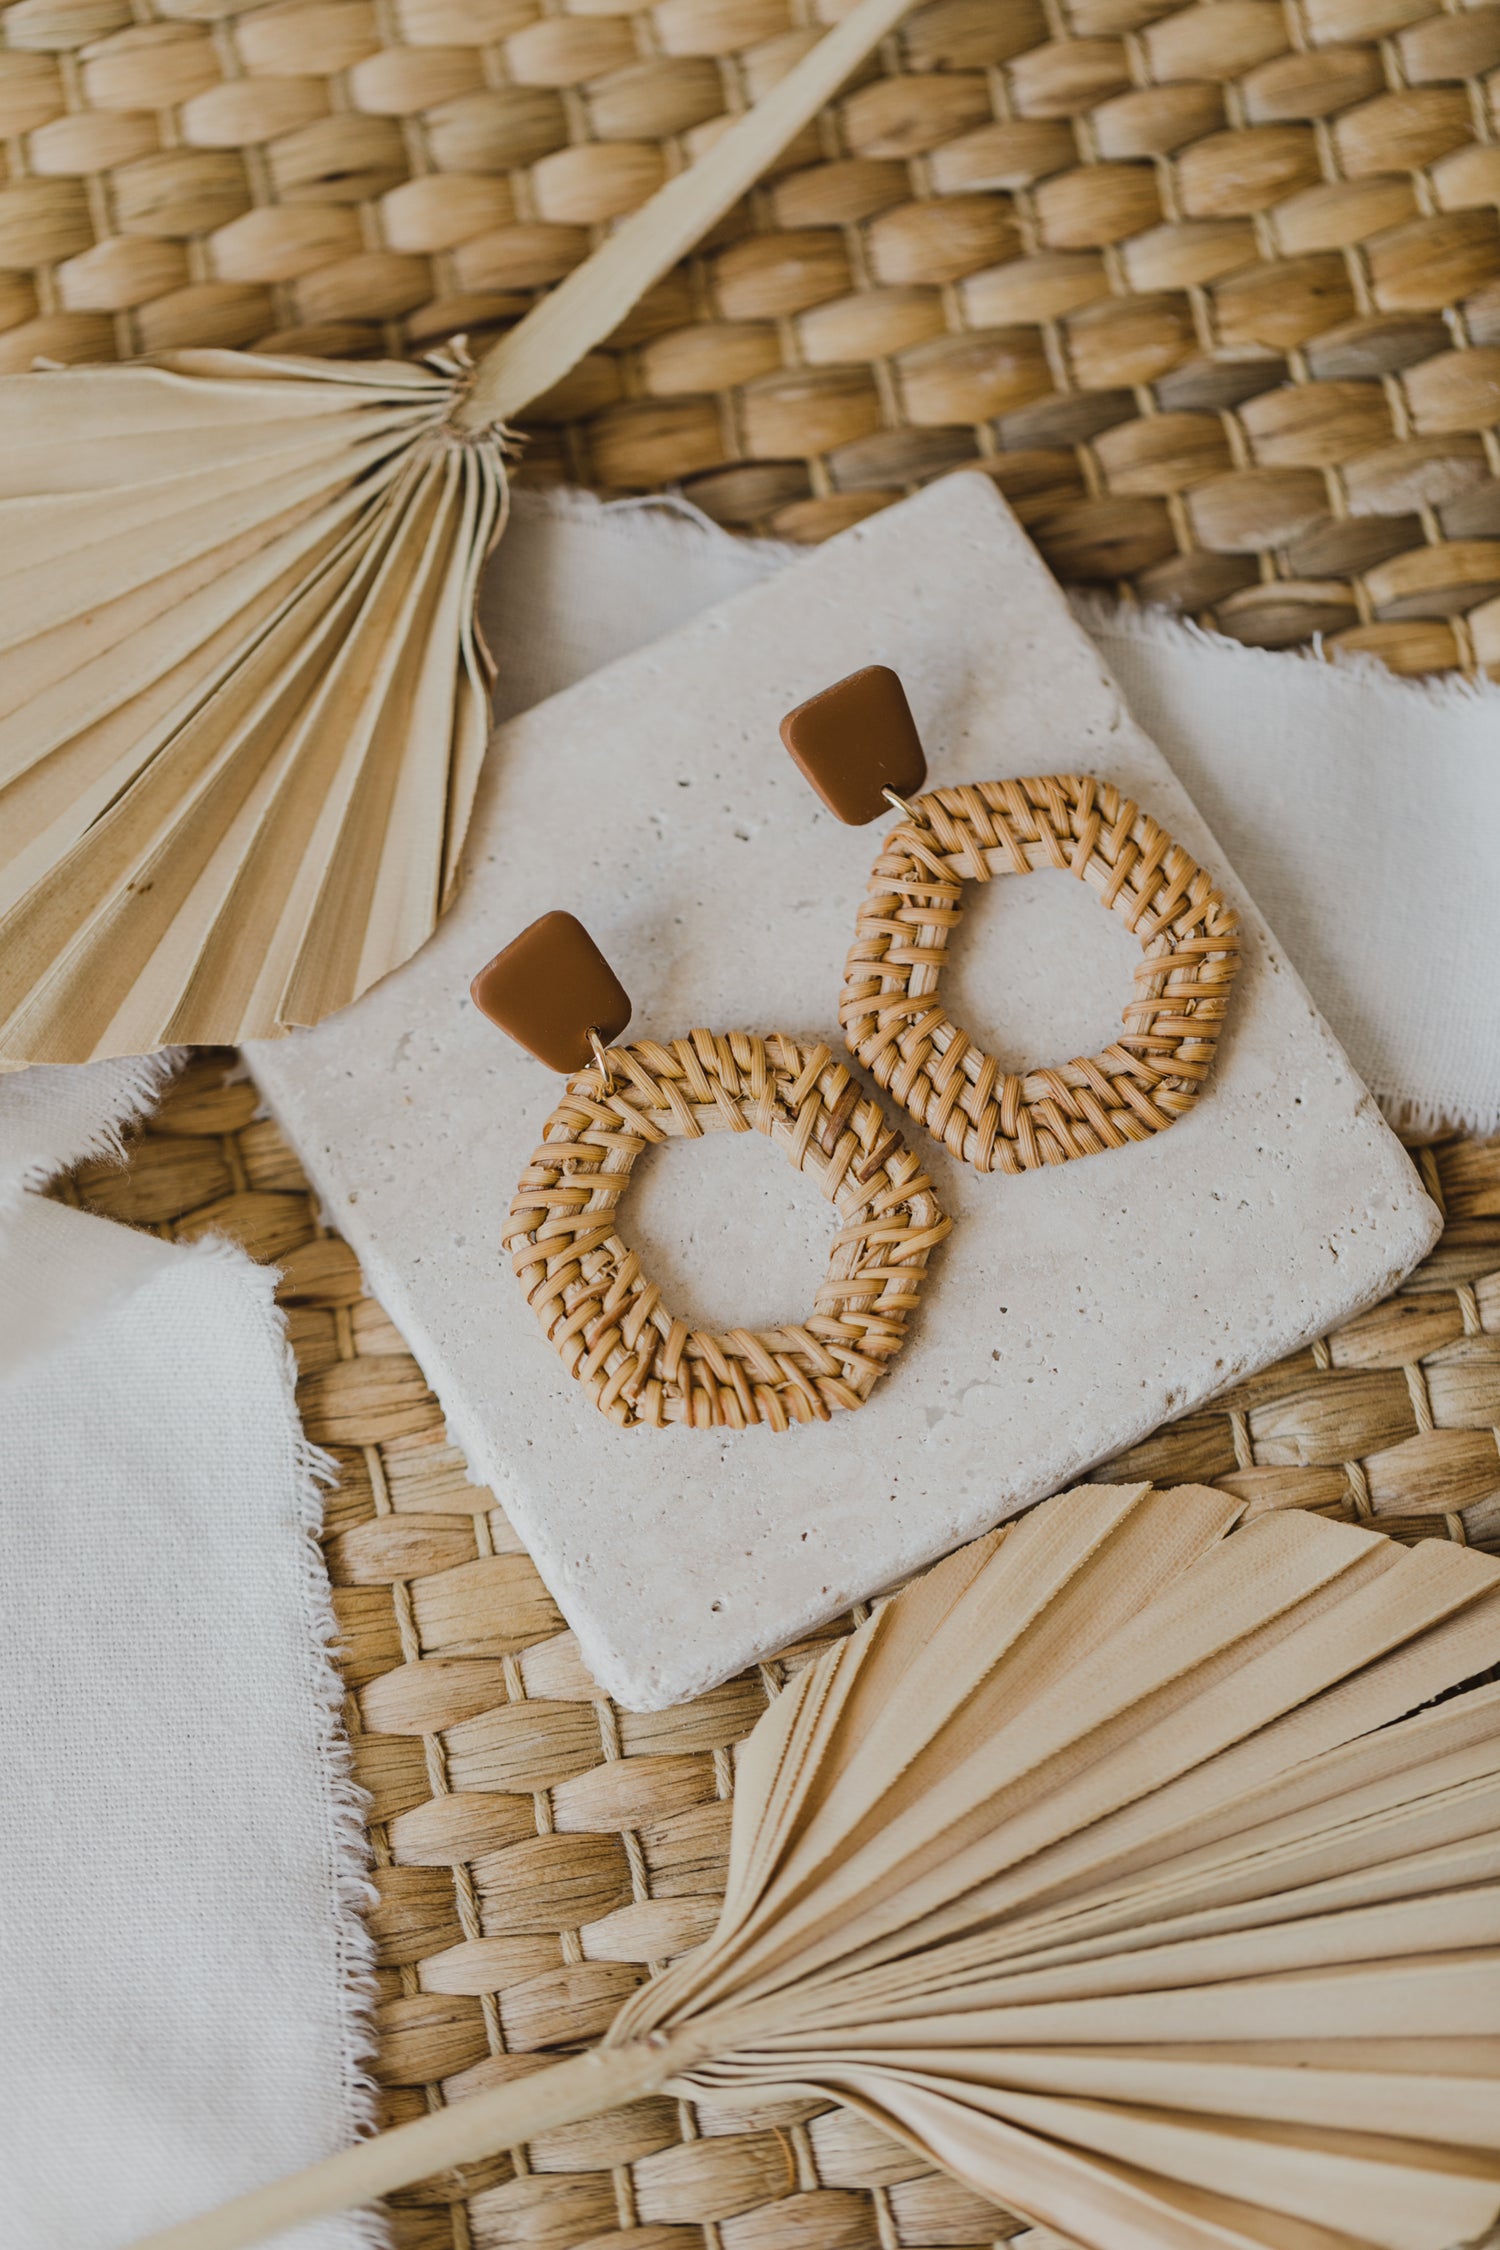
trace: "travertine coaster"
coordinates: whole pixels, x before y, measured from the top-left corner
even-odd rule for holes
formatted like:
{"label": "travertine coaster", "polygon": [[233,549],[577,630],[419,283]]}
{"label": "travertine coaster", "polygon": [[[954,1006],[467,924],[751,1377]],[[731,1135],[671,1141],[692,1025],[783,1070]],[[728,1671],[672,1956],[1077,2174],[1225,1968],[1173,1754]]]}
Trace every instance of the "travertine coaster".
{"label": "travertine coaster", "polygon": [[[1437,1237],[1437,1212],[1166,764],[1138,728],[1004,504],[982,477],[940,484],[499,730],[486,773],[460,902],[417,960],[319,1031],[253,1050],[255,1072],[368,1276],[420,1359],[476,1476],[496,1487],[609,1691],[643,1709],[688,1695],[1048,1491],[1389,1290]],[[507,1211],[560,1084],[484,1021],[467,998],[468,979],[505,939],[552,905],[580,914],[635,999],[631,1038],[668,1040],[700,1025],[742,1025],[835,1044],[843,973],[875,834],[841,827],[815,800],[777,739],[780,715],[835,678],[879,660],[905,681],[935,775],[951,786],[1052,770],[1093,773],[1139,801],[1223,888],[1243,924],[1243,963],[1206,1096],[1167,1133],[1050,1169],[980,1174],[910,1128],[955,1230],[936,1256],[902,1356],[860,1412],[785,1431],[619,1430],[600,1415],[542,1338],[499,1246]],[[773,1328],[816,1292],[832,1229],[827,1206],[754,1132],[651,1150],[632,1187],[631,1240],[675,1299],[715,1327]],[[949,1010],[1010,1069],[1069,1060],[1114,1038],[1139,948],[1079,883],[1045,870],[973,899],[944,977]]]}

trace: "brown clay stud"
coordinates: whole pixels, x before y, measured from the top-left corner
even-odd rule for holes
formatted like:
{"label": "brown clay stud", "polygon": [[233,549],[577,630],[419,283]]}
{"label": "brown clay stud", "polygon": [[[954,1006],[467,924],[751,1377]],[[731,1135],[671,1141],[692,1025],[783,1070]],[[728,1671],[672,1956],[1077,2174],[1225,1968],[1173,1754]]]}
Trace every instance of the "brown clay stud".
{"label": "brown clay stud", "polygon": [[631,1001],[609,964],[582,924],[572,914],[554,909],[529,925],[476,975],[469,990],[479,1010],[550,1068],[572,1075],[592,1060],[591,1029],[606,1046],[620,1035],[631,1017]]}
{"label": "brown clay stud", "polygon": [[887,812],[886,789],[903,797],[921,790],[926,778],[926,762],[911,710],[898,675],[888,666],[874,664],[848,676],[801,704],[781,721],[781,734],[785,746],[816,792],[843,823],[864,825]]}

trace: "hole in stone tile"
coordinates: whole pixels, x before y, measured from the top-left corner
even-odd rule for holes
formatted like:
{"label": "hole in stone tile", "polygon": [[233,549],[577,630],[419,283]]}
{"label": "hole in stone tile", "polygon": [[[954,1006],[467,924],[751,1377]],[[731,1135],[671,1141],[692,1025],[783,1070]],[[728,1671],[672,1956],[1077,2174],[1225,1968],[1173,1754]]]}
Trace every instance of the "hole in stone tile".
{"label": "hole in stone tile", "polygon": [[1103,1050],[1121,1034],[1121,1012],[1132,991],[1133,971],[1141,956],[1138,942],[1087,886],[1062,870],[1044,869],[1027,876],[999,876],[988,885],[966,884],[963,917],[952,937],[938,997],[951,1019],[1010,1070],[1054,1064]]}
{"label": "hole in stone tile", "polygon": [[621,1237],[636,1248],[672,1312],[704,1328],[770,1327],[807,1318],[825,1273],[838,1216],[810,1180],[761,1134],[724,1132],[691,1143],[674,1140],[642,1152],[620,1210]]}

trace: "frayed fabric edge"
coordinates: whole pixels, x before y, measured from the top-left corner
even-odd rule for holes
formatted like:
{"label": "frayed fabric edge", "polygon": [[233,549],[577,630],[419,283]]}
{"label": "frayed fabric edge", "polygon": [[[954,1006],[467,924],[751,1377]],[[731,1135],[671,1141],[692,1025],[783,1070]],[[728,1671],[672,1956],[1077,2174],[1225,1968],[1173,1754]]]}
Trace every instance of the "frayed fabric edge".
{"label": "frayed fabric edge", "polygon": [[1500,709],[1500,683],[1487,677],[1448,673],[1415,677],[1396,674],[1369,652],[1345,652],[1328,647],[1320,634],[1305,644],[1289,649],[1269,649],[1245,644],[1162,607],[1115,601],[1100,593],[1072,590],[1067,597],[1076,620],[1092,640],[1120,638],[1147,642],[1166,649],[1206,648],[1256,666],[1294,662],[1317,665],[1323,675],[1344,685],[1372,687],[1425,704],[1430,708],[1451,710],[1478,706]]}
{"label": "frayed fabric edge", "polygon": [[1500,1104],[1476,1106],[1378,1092],[1373,1096],[1387,1123],[1401,1136],[1412,1141],[1435,1140],[1456,1136],[1484,1141],[1500,1136]]}
{"label": "frayed fabric edge", "polygon": [[[0,1221],[6,1208],[19,1194],[42,1191],[63,1172],[84,1161],[125,1162],[125,1133],[154,1108],[185,1061],[188,1049],[165,1049],[108,1066],[121,1071],[121,1083],[108,1107],[90,1126],[63,1134],[56,1146],[23,1162],[7,1176],[0,1176]],[[7,1083],[16,1083],[29,1073],[16,1072],[0,1077],[0,1097]]]}
{"label": "frayed fabric edge", "polygon": [[[370,1799],[354,1777],[352,1748],[343,1720],[345,1688],[334,1657],[341,1638],[320,1538],[325,1514],[325,1495],[340,1481],[337,1461],[305,1437],[296,1403],[297,1366],[284,1313],[276,1300],[277,1269],[257,1264],[230,1238],[210,1236],[180,1247],[187,1256],[223,1265],[247,1286],[284,1386],[285,1431],[300,1541],[299,1588],[307,1651],[307,1682],[313,1715],[315,1750],[324,1787],[328,1869],[338,1984],[341,2103],[351,2141],[377,2130],[379,2090],[372,2068],[377,2046],[373,2015],[378,1997],[375,1943],[366,1917],[376,1900],[367,1827]],[[356,2250],[391,2250],[391,2225],[383,2206],[346,2213],[341,2223]]]}
{"label": "frayed fabric edge", "polygon": [[560,519],[586,528],[607,529],[622,517],[631,517],[647,532],[671,541],[679,527],[690,526],[707,542],[718,544],[742,558],[749,557],[761,575],[769,575],[804,556],[808,551],[785,542],[735,536],[684,495],[669,492],[632,495],[610,501],[581,488],[565,487],[535,491],[522,488],[514,494],[513,507],[518,519]]}
{"label": "frayed fabric edge", "polygon": [[[230,1239],[210,1236],[193,1244],[159,1245],[163,1263],[179,1256],[217,1264],[247,1289],[283,1385],[284,1432],[297,1528],[300,1608],[305,1634],[314,1741],[326,1808],[328,1872],[338,1984],[341,2112],[351,2140],[376,2130],[378,2087],[373,2076],[376,1949],[366,1919],[374,1899],[366,1825],[368,1798],[354,1779],[352,1751],[343,1722],[344,1689],[334,1658],[340,1636],[320,1540],[326,1491],[338,1482],[337,1462],[305,1437],[296,1403],[297,1370],[284,1315],[276,1300],[277,1271],[256,1264]],[[172,1049],[123,1061],[112,1098],[91,1123],[62,1132],[45,1154],[35,1154],[0,1183],[0,1254],[3,1250],[6,1212],[81,1161],[124,1161],[128,1129],[154,1108],[185,1059],[186,1050]],[[344,2231],[357,2250],[390,2250],[390,2226],[381,2210],[351,2214]],[[104,1317],[161,1269],[153,1259],[137,1276],[93,1303],[91,1317]]]}
{"label": "frayed fabric edge", "polygon": [[[377,2000],[376,1953],[368,1918],[376,1899],[367,1826],[370,1799],[354,1778],[352,1747],[343,1721],[344,1685],[334,1659],[340,1636],[321,1540],[326,1493],[340,1481],[337,1463],[303,1436],[295,1404],[296,1361],[286,1337],[284,1315],[273,1305],[285,1365],[294,1447],[297,1505],[302,1543],[302,1589],[318,1759],[324,1782],[339,1989],[342,2104],[353,2140],[376,2132],[379,2087],[372,2071],[377,2042],[373,2019]],[[361,2250],[391,2250],[391,2226],[382,2206],[347,2214],[345,2226]]]}
{"label": "frayed fabric edge", "polygon": [[[1392,673],[1373,656],[1326,650],[1319,639],[1294,650],[1253,648],[1161,608],[1113,600],[1101,594],[1075,591],[1067,597],[1076,620],[1106,658],[1110,639],[1135,642],[1168,651],[1211,650],[1248,666],[1313,664],[1340,689],[1372,690],[1430,711],[1500,711],[1500,682],[1451,674],[1406,679]],[[1492,1101],[1414,1094],[1372,1084],[1370,1091],[1387,1123],[1400,1135],[1417,1142],[1455,1135],[1487,1140],[1500,1134],[1500,1094]]]}
{"label": "frayed fabric edge", "polygon": [[[24,1122],[15,1138],[30,1149],[19,1155],[15,1146],[0,1156],[0,1271],[11,1292],[26,1285],[28,1241],[47,1187],[78,1163],[125,1163],[127,1129],[152,1110],[181,1067],[188,1048],[164,1048],[154,1055],[137,1055],[105,1066],[118,1076],[114,1092],[89,1120],[77,1115],[49,1130],[41,1114]],[[105,1258],[88,1294],[72,1300],[52,1323],[34,1318],[37,1306],[31,1303],[23,1335],[0,1313],[0,1387],[45,1353],[57,1349],[82,1318],[106,1318],[137,1291],[151,1271],[151,1260]],[[86,1215],[89,1224],[112,1226],[109,1218]],[[0,1103],[8,1081],[0,1077]]]}
{"label": "frayed fabric edge", "polygon": [[166,1089],[185,1062],[189,1049],[174,1048],[124,1060],[124,1080],[111,1113],[55,1162],[38,1162],[24,1184],[35,1189],[57,1175],[57,1171],[88,1160],[125,1162],[125,1132],[157,1106]]}

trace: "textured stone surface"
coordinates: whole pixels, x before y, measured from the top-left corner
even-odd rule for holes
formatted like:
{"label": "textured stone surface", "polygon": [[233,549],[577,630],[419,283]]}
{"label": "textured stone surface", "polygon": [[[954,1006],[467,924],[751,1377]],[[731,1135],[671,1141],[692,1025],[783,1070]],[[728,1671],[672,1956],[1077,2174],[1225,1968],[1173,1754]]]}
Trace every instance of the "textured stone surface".
{"label": "textured stone surface", "polygon": [[[473,1468],[512,1512],[601,1680],[625,1703],[648,1707],[683,1697],[976,1532],[1387,1291],[1436,1238],[1438,1214],[1187,799],[1146,739],[990,484],[967,476],[940,485],[513,722],[496,735],[459,903],[423,954],[340,1019],[252,1056],[262,1086],[379,1294],[418,1354]],[[501,1218],[560,1083],[486,1024],[467,999],[468,978],[519,927],[553,905],[583,917],[633,993],[632,1038],[743,1026],[835,1040],[840,970],[879,831],[842,829],[802,782],[776,737],[780,715],[833,678],[878,660],[902,673],[938,783],[1051,770],[1090,770],[1132,791],[1220,880],[1242,911],[1247,950],[1211,1091],[1190,1118],[1150,1143],[1021,1178],[975,1175],[932,1148],[932,1170],[956,1231],[938,1255],[911,1341],[868,1407],[789,1434],[617,1431],[594,1411],[543,1340],[497,1250]],[[653,1153],[622,1212],[626,1230],[691,1315],[755,1326],[805,1311],[826,1254],[829,1212],[759,1136],[723,1137]],[[952,1013],[1011,1062],[1057,1060],[1108,1042],[1137,953],[1121,927],[1065,876],[993,884],[971,903],[944,990]]]}

